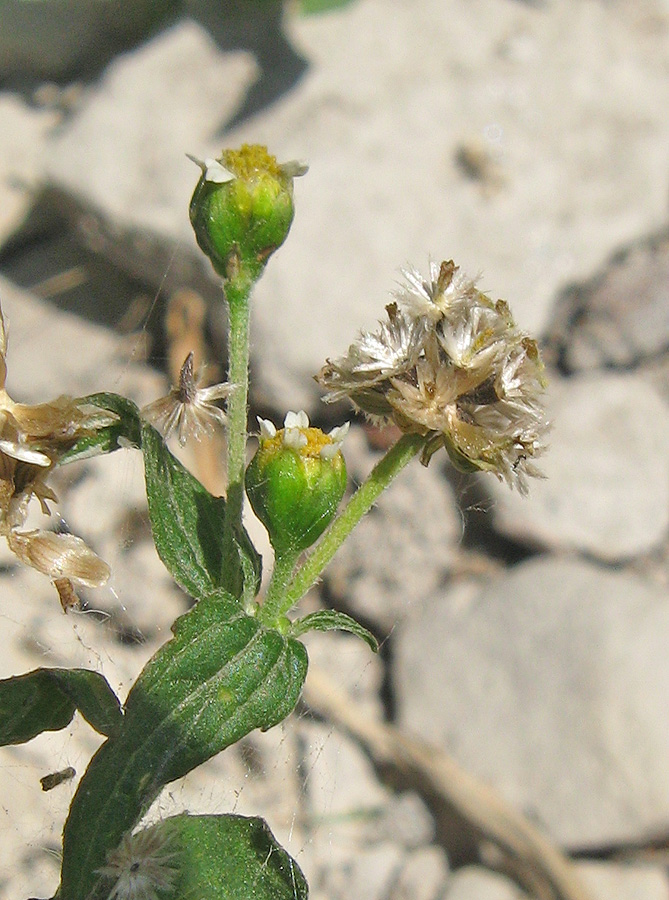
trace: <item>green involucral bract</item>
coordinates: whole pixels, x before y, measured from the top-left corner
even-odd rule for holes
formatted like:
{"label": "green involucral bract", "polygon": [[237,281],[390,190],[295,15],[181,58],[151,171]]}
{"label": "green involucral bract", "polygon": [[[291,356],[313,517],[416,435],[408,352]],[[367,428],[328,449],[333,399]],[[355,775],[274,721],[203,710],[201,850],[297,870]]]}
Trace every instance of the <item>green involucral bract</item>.
{"label": "green involucral bract", "polygon": [[265,147],[244,145],[239,151],[223,151],[217,171],[230,173],[230,181],[213,180],[206,168],[198,182],[190,203],[190,219],[200,248],[210,259],[217,273],[227,279],[230,275],[230,262],[234,257],[246,269],[259,274],[269,257],[284,241],[289,231],[294,216],[292,174],[287,174]]}
{"label": "green involucral bract", "polygon": [[[254,512],[267,528],[272,545],[277,553],[298,553],[310,547],[322,534],[333,519],[346,488],[346,468],[343,456],[339,450],[333,457],[324,459],[317,455],[282,445],[280,431],[275,439],[262,441],[246,472],[246,490]],[[310,428],[304,431],[315,432],[319,430]]]}

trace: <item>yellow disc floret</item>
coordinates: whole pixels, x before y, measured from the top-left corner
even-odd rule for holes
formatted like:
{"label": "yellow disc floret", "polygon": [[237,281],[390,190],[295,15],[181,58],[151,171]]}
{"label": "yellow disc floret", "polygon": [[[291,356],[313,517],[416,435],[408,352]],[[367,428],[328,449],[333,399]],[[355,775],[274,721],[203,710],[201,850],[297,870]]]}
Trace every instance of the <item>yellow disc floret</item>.
{"label": "yellow disc floret", "polygon": [[267,147],[263,145],[254,145],[244,144],[237,150],[224,150],[221,161],[228,170],[237,177],[247,180],[251,180],[258,175],[266,174],[278,179],[282,174],[282,170],[275,157],[269,153]]}

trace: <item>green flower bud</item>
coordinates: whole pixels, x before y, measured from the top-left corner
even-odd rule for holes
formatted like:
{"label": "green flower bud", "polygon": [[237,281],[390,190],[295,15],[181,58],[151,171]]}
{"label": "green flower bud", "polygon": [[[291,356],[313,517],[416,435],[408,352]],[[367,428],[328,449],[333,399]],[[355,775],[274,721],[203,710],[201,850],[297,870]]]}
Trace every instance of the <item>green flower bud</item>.
{"label": "green flower bud", "polygon": [[321,535],[334,517],[346,487],[346,468],[340,447],[348,427],[348,423],[326,434],[319,429],[310,427],[306,413],[287,413],[284,428],[278,431],[270,421],[260,419],[260,446],[246,471],[246,491],[255,513],[268,530],[271,542],[277,554],[287,552],[298,553],[310,547]]}
{"label": "green flower bud", "polygon": [[225,150],[218,160],[207,159],[203,162],[190,156],[203,171],[193,194],[190,205],[190,219],[200,248],[210,259],[217,273],[225,278],[230,277],[230,266],[237,267],[241,264],[258,277],[268,258],[285,240],[293,220],[293,178],[307,172],[307,166],[294,162],[279,165],[275,157],[269,154],[265,145],[244,145],[238,150]]}

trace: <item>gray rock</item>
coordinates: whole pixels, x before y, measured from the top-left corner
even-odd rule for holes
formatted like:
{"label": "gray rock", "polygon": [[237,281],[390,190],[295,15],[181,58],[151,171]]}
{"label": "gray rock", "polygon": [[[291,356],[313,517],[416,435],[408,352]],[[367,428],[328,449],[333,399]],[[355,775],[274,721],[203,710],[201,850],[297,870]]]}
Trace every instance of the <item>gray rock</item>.
{"label": "gray rock", "polygon": [[16,95],[4,91],[0,95],[0,116],[3,126],[0,130],[0,248],[19,226],[27,214],[32,203],[33,192],[42,179],[42,155],[49,131],[57,124],[58,115],[52,111],[30,107]]}
{"label": "gray rock", "polygon": [[316,890],[309,893],[316,900],[348,900],[352,897],[360,897],[366,900],[385,900],[392,888],[403,861],[403,851],[392,844],[382,844],[366,847],[357,847],[352,855],[350,843],[347,852],[340,859],[328,848],[329,864],[322,862],[318,876],[311,881],[316,885]]}
{"label": "gray rock", "polygon": [[442,900],[445,896],[447,882],[449,873],[448,862],[442,848],[435,846],[429,846],[416,850],[408,856],[393,885],[388,900]]}
{"label": "gray rock", "polygon": [[[431,814],[422,799],[415,792],[405,792],[391,798],[380,824],[379,832],[386,838],[395,842],[408,849],[417,849],[432,842],[435,836],[435,825]],[[440,849],[439,856],[443,863],[445,859],[444,852]]]}
{"label": "gray rock", "polygon": [[666,900],[669,893],[669,881],[665,869],[659,865],[645,864],[624,864],[589,862],[577,863],[578,872],[592,896],[592,900]]}
{"label": "gray rock", "polygon": [[[317,667],[354,700],[358,709],[364,714],[377,718],[383,718],[383,706],[380,696],[385,675],[384,665],[379,655],[372,653],[368,645],[358,638],[342,632],[333,632],[321,633],[312,631],[300,638],[306,645],[310,658]],[[306,610],[303,603],[297,615],[301,615],[314,611],[315,607]]]}
{"label": "gray rock", "polygon": [[305,797],[309,817],[316,822],[330,819],[334,827],[344,828],[349,833],[363,834],[370,828],[375,829],[374,819],[379,817],[383,808],[390,800],[391,792],[381,786],[375,776],[371,763],[355,743],[349,738],[333,730],[332,725],[315,723],[303,723],[304,758],[302,763],[305,774],[307,773]]}
{"label": "gray rock", "polygon": [[570,287],[560,295],[548,331],[549,349],[569,371],[589,370],[606,366],[629,366],[669,348],[669,232],[665,230],[617,251],[599,272],[587,282]]}
{"label": "gray rock", "polygon": [[530,544],[584,552],[607,561],[626,559],[649,551],[661,544],[669,527],[669,407],[646,380],[637,375],[607,375],[582,376],[564,381],[553,379],[549,388],[550,401],[549,415],[553,423],[548,452],[539,462],[548,478],[544,481],[533,480],[529,498],[523,498],[490,481],[496,501],[494,511],[495,526],[506,534]]}
{"label": "gray rock", "polygon": [[379,829],[386,817],[393,794],[378,783],[370,762],[355,743],[326,724],[307,721],[300,723],[300,731],[304,753],[300,767],[304,780],[304,793],[302,799],[304,814],[303,826],[309,836],[308,846],[304,848],[304,867],[317,898],[336,900],[357,896],[382,900],[387,894],[406,852],[400,843],[383,835]]}
{"label": "gray rock", "polygon": [[477,866],[469,866],[455,872],[448,884],[445,900],[520,900],[524,895],[513,882],[504,876]]}
{"label": "gray rock", "polygon": [[413,616],[397,626],[394,677],[400,725],[447,750],[465,767],[497,788],[511,803],[540,822],[559,843],[575,849],[608,846],[664,832],[669,825],[669,776],[665,762],[669,751],[669,722],[667,717],[669,616],[665,593],[635,577],[607,572],[585,562],[538,559],[515,567],[506,578],[493,583],[467,606],[450,604],[448,594],[413,610]]}
{"label": "gray rock", "polygon": [[119,48],[137,40],[177,7],[177,0],[168,0],[158,6],[150,0],[32,0],[3,0],[3,27],[0,39],[0,82],[16,80],[22,83],[35,79],[52,80],[77,78],[84,70],[97,69]]}
{"label": "gray rock", "polygon": [[59,310],[0,276],[0,300],[8,331],[8,366],[7,389],[14,400],[28,403],[45,402],[61,394],[80,396],[104,390],[125,394],[141,406],[165,393],[165,382],[156,372],[130,361],[121,341],[110,332],[83,321],[76,316]]}
{"label": "gray rock", "polygon": [[[388,633],[399,618],[407,614],[413,604],[422,603],[447,577],[462,530],[462,523],[451,488],[437,463],[425,468],[413,460],[399,475],[337,553],[325,574],[329,588],[334,596],[356,615],[372,621]],[[347,459],[352,458],[351,474],[357,481],[366,477],[380,457],[363,446],[361,433],[356,429],[347,437],[344,449]]]}

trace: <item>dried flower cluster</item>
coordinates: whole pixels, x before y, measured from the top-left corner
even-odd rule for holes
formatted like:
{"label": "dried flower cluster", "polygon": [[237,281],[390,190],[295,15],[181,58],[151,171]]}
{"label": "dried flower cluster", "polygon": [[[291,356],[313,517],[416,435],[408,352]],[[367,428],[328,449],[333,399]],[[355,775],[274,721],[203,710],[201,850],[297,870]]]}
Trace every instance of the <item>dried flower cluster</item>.
{"label": "dried flower cluster", "polygon": [[37,498],[45,515],[49,513],[47,501],[55,501],[56,497],[46,481],[48,475],[63,453],[79,439],[113,423],[118,418],[115,414],[64,395],[48,403],[29,405],[14,402],[5,391],[7,341],[4,319],[0,309],[0,534],[5,537],[11,550],[21,561],[53,579],[65,607],[76,600],[71,582],[94,588],[105,583],[110,575],[109,567],[79,538],[70,534],[59,534],[43,529],[23,530],[32,497]]}
{"label": "dried flower cluster", "polygon": [[444,445],[455,465],[462,469],[490,471],[523,493],[527,493],[527,477],[541,475],[533,461],[543,450],[547,425],[542,399],[544,387],[543,365],[536,342],[516,327],[505,301],[492,302],[452,261],[431,264],[428,281],[415,270],[402,271],[406,281],[395,293],[395,301],[386,307],[388,318],[375,333],[361,333],[343,358],[329,361],[316,378],[327,389],[326,402],[346,397],[373,420],[394,423],[405,432],[426,436],[423,461],[426,465],[434,452]]}

